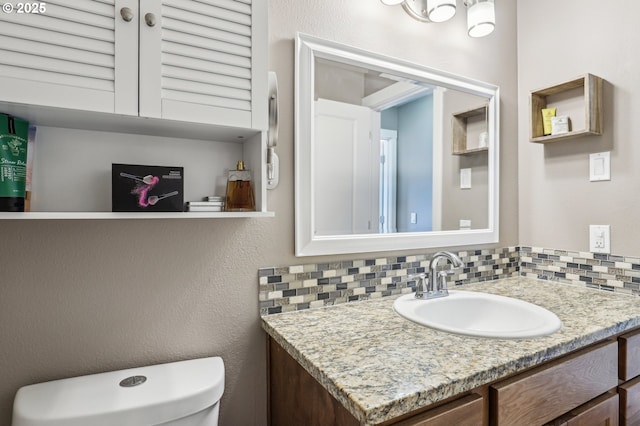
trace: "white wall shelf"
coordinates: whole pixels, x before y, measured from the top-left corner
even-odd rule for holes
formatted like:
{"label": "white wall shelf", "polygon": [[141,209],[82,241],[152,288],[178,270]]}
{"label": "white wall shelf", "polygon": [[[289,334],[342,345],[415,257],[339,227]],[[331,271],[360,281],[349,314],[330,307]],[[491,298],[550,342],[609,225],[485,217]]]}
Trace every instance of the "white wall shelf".
{"label": "white wall shelf", "polygon": [[135,212],[39,212],[17,213],[1,212],[0,219],[16,219],[20,220],[41,219],[86,219],[91,220],[114,219],[207,219],[216,218],[220,219],[227,218],[266,218],[275,216],[273,212],[178,212],[174,213],[168,212],[151,213]]}
{"label": "white wall shelf", "polygon": [[[0,218],[15,219],[20,217],[38,219],[82,218],[97,219],[146,218],[197,218],[261,217],[271,215],[266,210],[266,147],[266,132],[259,132],[239,143],[157,136],[41,126],[37,128],[34,154],[31,201],[31,213],[0,214]],[[252,171],[256,212],[116,212],[112,212],[112,163],[118,163],[183,167],[184,201],[199,201],[208,196],[225,196],[228,170],[234,168],[238,160],[243,160]]]}

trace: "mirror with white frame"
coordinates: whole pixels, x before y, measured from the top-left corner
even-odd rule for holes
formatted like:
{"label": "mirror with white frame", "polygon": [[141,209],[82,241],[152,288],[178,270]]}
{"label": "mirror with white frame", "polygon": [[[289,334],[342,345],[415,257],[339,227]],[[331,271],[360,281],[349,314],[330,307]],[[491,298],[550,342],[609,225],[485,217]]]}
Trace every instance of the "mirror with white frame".
{"label": "mirror with white frame", "polygon": [[412,63],[304,34],[298,34],[296,40],[295,232],[296,256],[444,247],[498,242],[498,166],[499,90],[497,86]]}

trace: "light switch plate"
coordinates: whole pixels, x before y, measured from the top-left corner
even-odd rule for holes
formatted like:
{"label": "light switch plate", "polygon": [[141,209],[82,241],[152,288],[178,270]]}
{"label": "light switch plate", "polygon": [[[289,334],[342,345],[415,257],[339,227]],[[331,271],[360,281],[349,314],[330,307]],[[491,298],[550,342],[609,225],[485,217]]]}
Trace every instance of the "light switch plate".
{"label": "light switch plate", "polygon": [[471,168],[466,168],[464,169],[460,169],[460,189],[471,189]]}
{"label": "light switch plate", "polygon": [[610,173],[610,152],[603,152],[597,153],[590,154],[590,181],[607,181],[611,180]]}

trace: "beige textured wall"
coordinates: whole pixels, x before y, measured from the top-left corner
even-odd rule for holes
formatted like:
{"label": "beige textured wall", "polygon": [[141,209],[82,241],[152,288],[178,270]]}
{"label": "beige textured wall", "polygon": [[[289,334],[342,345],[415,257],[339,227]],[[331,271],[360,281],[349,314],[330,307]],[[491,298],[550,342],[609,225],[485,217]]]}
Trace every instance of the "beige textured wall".
{"label": "beige textured wall", "polygon": [[[638,191],[640,179],[640,153],[638,117],[640,110],[640,80],[638,76],[640,57],[635,53],[640,42],[637,20],[640,10],[640,3],[633,0],[621,0],[604,3],[596,0],[518,0],[519,142],[520,243],[544,247],[588,251],[588,224],[611,224],[611,253],[629,256],[640,255],[638,242],[640,206]],[[604,134],[544,145],[528,143],[529,122],[528,99],[530,91],[571,79],[586,73],[592,73],[605,79],[604,96]],[[589,182],[589,153],[611,151],[611,182]]]}
{"label": "beige textured wall", "polygon": [[[282,166],[280,187],[269,193],[269,208],[277,213],[274,219],[66,221],[0,221],[0,236],[0,424],[9,424],[14,393],[22,385],[70,376],[209,355],[222,355],[227,367],[226,388],[222,403],[221,421],[223,425],[266,425],[266,385],[264,335],[260,327],[257,296],[257,269],[264,266],[309,263],[330,258],[294,258],[293,253],[294,228],[293,221],[293,38],[298,30],[499,84],[502,96],[501,205],[501,240],[498,246],[517,244],[516,124],[517,116],[515,1],[497,2],[498,31],[486,39],[474,40],[466,37],[464,12],[448,23],[426,25],[414,21],[398,7],[389,8],[376,1],[309,0],[270,0],[270,68],[278,73],[281,105],[281,138],[278,149]],[[331,256],[335,259],[364,258],[372,255]]]}

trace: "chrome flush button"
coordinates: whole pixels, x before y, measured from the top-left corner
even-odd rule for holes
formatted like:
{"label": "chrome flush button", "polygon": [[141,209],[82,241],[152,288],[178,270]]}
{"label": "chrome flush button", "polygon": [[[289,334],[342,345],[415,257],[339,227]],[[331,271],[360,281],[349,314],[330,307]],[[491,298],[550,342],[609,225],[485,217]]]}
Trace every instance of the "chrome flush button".
{"label": "chrome flush button", "polygon": [[143,384],[147,380],[146,376],[132,376],[122,380],[119,384],[122,387],[134,387]]}

